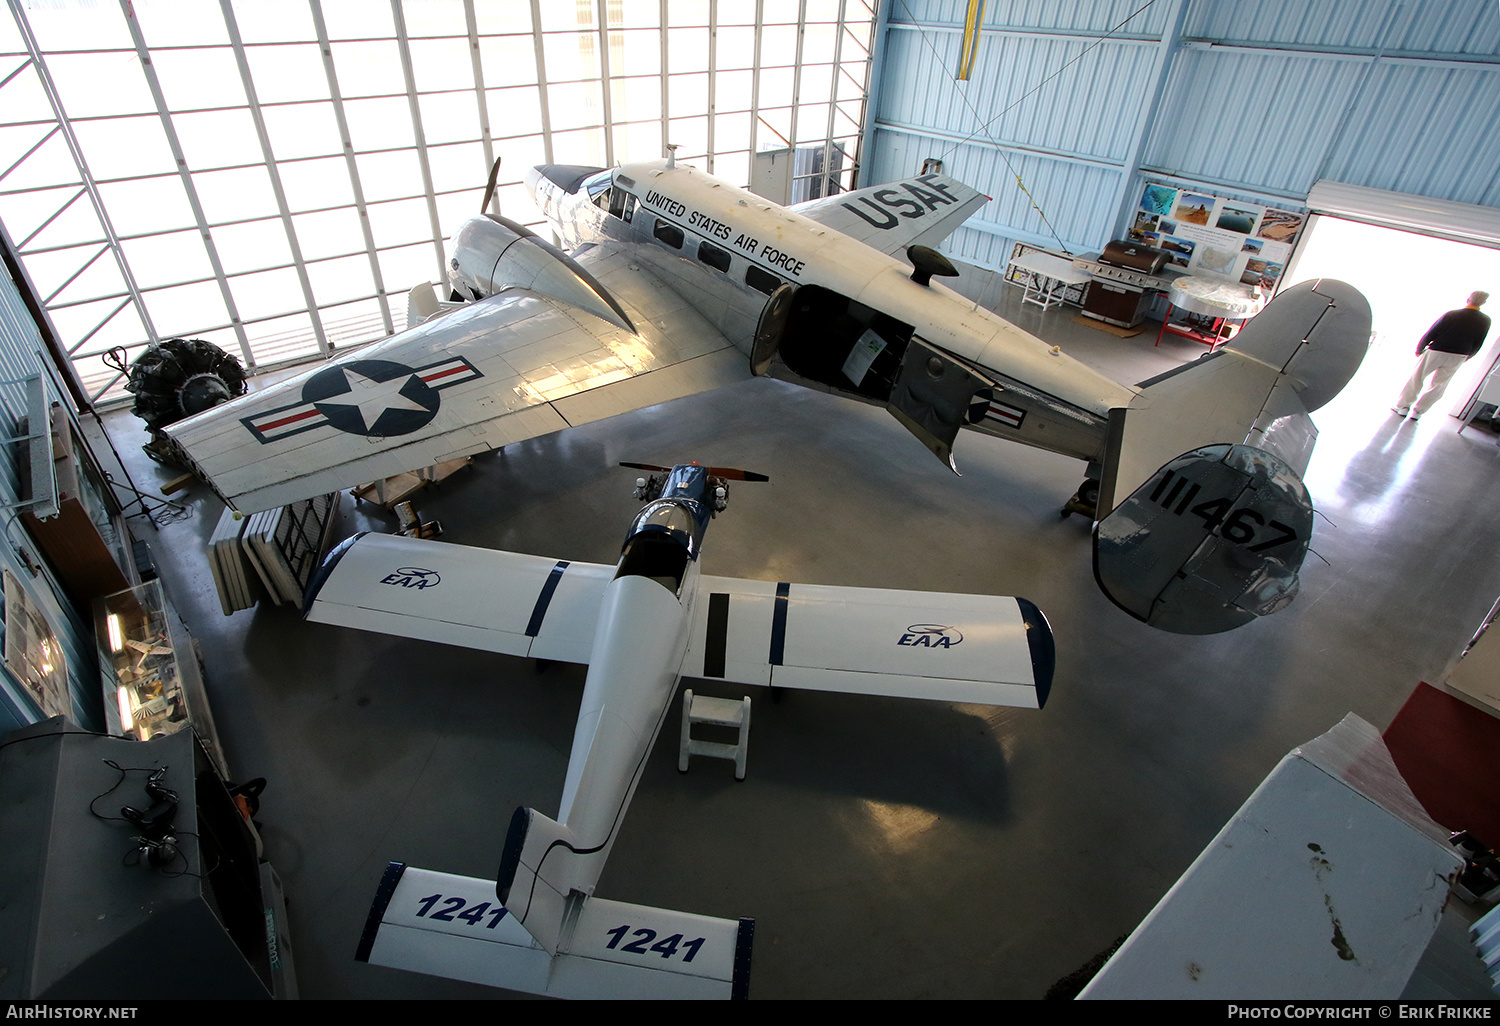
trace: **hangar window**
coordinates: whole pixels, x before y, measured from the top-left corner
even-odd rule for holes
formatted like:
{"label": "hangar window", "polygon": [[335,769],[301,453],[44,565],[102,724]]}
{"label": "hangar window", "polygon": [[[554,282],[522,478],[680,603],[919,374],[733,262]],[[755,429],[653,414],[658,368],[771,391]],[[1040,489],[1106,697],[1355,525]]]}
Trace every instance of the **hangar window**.
{"label": "hangar window", "polygon": [[723,272],[728,272],[730,268],[730,254],[723,250],[707,242],[701,242],[698,251],[698,259],[702,262]]}
{"label": "hangar window", "polygon": [[781,279],[755,265],[751,265],[746,268],[745,282],[756,290],[768,295],[774,292],[782,283]]}
{"label": "hangar window", "polygon": [[682,230],[669,222],[659,218],[655,222],[654,233],[655,238],[675,248],[681,248],[684,241],[684,234]]}

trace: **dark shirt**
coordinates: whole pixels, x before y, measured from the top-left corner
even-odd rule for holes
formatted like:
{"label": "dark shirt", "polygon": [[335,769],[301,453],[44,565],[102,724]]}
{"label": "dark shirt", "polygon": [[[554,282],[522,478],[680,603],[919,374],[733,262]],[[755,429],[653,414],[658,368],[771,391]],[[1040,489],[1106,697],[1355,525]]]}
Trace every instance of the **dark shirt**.
{"label": "dark shirt", "polygon": [[1472,357],[1481,348],[1491,323],[1490,317],[1474,308],[1467,307],[1446,313],[1422,336],[1417,351],[1419,355],[1429,348],[1435,351]]}

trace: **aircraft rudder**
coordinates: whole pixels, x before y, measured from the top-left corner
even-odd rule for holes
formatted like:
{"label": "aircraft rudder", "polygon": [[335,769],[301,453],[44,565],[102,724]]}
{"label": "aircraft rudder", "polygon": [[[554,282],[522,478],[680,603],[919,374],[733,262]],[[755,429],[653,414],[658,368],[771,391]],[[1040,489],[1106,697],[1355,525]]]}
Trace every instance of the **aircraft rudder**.
{"label": "aircraft rudder", "polygon": [[1223,632],[1284,608],[1296,596],[1299,571],[1309,546],[1313,517],[1312,503],[1298,474],[1278,456],[1252,446],[1222,444],[1189,451],[1164,465],[1094,528],[1094,572],[1101,589],[1117,606],[1143,622],[1178,634],[1206,634]]}

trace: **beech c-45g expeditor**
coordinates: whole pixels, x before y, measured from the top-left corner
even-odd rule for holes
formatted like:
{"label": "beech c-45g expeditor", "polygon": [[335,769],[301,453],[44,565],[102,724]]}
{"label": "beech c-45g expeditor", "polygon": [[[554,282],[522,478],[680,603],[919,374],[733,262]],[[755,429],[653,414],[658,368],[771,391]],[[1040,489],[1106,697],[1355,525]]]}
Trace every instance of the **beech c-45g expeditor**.
{"label": "beech c-45g expeditor", "polygon": [[447,302],[426,285],[411,291],[407,331],[166,428],[188,462],[230,505],[246,513],[463,456],[765,374],[883,406],[948,466],[960,427],[1084,460],[1089,469],[1077,499],[1095,509],[1095,577],[1114,603],[1140,620],[1177,633],[1211,633],[1238,626],[1290,603],[1312,532],[1312,503],[1301,480],[1317,434],[1308,414],[1338,393],[1357,369],[1370,339],[1369,305],[1354,287],[1330,279],[1306,283],[1281,292],[1225,349],[1134,387],[1116,383],[933,280],[957,272],[934,247],[987,199],[954,179],[932,174],[785,207],[670,159],[609,169],[548,165],[528,172],[528,185],[564,248],[497,214],[473,216],[453,236]]}

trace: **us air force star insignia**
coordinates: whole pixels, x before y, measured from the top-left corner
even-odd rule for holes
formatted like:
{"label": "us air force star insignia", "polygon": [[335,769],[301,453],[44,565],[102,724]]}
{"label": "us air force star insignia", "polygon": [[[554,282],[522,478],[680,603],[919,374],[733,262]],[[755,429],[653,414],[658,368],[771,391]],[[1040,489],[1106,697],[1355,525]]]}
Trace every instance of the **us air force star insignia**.
{"label": "us air force star insignia", "polygon": [[484,376],[463,357],[454,357],[416,370],[394,361],[370,359],[342,362],[322,369],[305,381],[300,402],[241,419],[247,428],[263,444],[326,426],[347,433],[378,437],[407,435],[430,424],[441,406],[439,391]]}
{"label": "us air force star insignia", "polygon": [[360,360],[324,369],[309,379],[303,387],[303,399],[324,415],[330,425],[339,430],[354,434],[389,436],[408,434],[424,426],[432,419],[441,404],[437,394],[409,368],[391,361]]}

